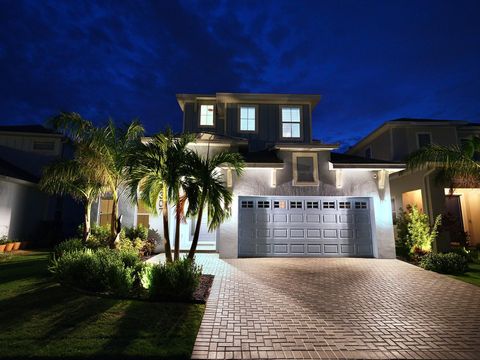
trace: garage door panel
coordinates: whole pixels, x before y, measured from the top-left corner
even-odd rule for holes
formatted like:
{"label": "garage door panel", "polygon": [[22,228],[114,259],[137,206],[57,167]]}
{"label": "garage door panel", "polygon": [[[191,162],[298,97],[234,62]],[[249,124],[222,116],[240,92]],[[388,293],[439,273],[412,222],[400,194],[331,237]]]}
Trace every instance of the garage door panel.
{"label": "garage door panel", "polygon": [[372,235],[370,216],[370,200],[366,198],[318,197],[269,197],[241,197],[239,209],[239,246],[239,256],[369,256],[373,256]]}

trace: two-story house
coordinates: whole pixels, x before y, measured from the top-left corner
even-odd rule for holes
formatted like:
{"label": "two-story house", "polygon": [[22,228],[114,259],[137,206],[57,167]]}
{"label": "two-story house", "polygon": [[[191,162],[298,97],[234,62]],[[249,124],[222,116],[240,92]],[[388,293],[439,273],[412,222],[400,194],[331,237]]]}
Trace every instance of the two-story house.
{"label": "two-story house", "polygon": [[[71,199],[50,196],[39,190],[38,185],[44,166],[59,158],[65,156],[66,149],[64,139],[62,135],[40,125],[13,125],[9,126],[0,126],[0,236],[6,236],[11,239],[24,240],[30,240],[34,242],[47,241],[49,236],[54,240],[58,240],[62,235],[72,235],[76,229],[79,217],[81,220],[81,208],[74,204]],[[55,228],[54,223],[59,227]]]}
{"label": "two-story house", "polygon": [[[210,95],[180,94],[176,97],[183,114],[183,131],[197,134],[197,141],[190,146],[203,155],[224,151],[240,152],[246,160],[245,173],[239,179],[228,169],[221,169],[227,186],[231,188],[234,195],[232,217],[210,234],[203,225],[199,246],[200,250],[216,251],[224,258],[260,256],[357,256],[391,258],[395,256],[388,175],[404,169],[403,164],[332,153],[339,145],[312,140],[312,112],[320,100],[318,95],[247,94],[229,93],[218,93]],[[125,225],[145,224],[162,232],[161,219],[148,214],[140,207],[132,207],[126,199],[119,207]],[[181,250],[189,249],[193,233],[194,221],[188,220],[181,228]],[[94,210],[98,222],[107,221],[109,214],[109,200],[102,200]]]}
{"label": "two-story house", "polygon": [[[472,246],[480,243],[480,189],[460,186],[454,189],[453,195],[450,191],[449,184],[438,182],[437,175],[438,171],[432,168],[423,170],[398,172],[390,177],[390,187],[393,216],[401,208],[405,209],[409,205],[416,205],[432,218],[439,214],[444,215],[444,223],[454,227],[439,245],[441,249],[448,246],[448,242],[460,242],[455,238],[461,233],[455,229],[455,224],[458,224],[458,228],[468,233]],[[411,119],[403,118],[386,122],[362,139],[348,150],[348,154],[370,158],[371,157],[388,161],[404,161],[408,155],[424,146],[434,143],[445,146],[461,144],[462,139],[480,135],[480,124],[462,121],[419,119]]]}

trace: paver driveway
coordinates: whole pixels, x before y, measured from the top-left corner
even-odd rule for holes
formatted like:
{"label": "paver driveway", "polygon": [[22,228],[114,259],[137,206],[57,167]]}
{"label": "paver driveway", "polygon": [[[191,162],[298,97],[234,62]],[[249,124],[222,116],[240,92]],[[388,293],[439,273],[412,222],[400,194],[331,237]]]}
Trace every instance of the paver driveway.
{"label": "paver driveway", "polygon": [[197,261],[203,264],[205,272],[216,275],[204,318],[198,335],[193,354],[194,359],[259,359],[336,358],[359,359],[455,359],[459,358],[480,359],[480,288],[394,260],[362,259],[299,259],[249,259],[219,260],[215,255],[199,255]]}

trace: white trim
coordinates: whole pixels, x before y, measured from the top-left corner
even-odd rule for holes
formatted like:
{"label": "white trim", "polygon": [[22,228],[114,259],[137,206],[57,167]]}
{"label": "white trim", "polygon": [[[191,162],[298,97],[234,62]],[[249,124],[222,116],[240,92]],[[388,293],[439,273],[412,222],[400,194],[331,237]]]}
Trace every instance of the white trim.
{"label": "white trim", "polygon": [[336,171],[335,169],[336,181],[336,188],[342,188],[343,186],[343,173],[341,169],[337,169]]}
{"label": "white trim", "polygon": [[[292,155],[292,168],[293,172],[292,185],[295,186],[319,186],[318,163],[318,158],[317,153],[293,152]],[[300,157],[305,157],[312,158],[313,166],[313,182],[301,182],[296,179],[298,179],[297,160]]]}
{"label": "white trim", "polygon": [[276,170],[274,167],[271,171],[271,187],[275,188],[277,183],[276,174]]}

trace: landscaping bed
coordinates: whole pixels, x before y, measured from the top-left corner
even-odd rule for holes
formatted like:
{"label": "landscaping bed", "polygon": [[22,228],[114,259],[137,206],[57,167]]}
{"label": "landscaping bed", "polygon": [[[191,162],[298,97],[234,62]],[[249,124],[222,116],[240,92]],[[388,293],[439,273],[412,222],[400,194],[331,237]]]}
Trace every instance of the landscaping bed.
{"label": "landscaping bed", "polygon": [[189,359],[204,312],[204,305],[191,303],[155,302],[94,296],[60,285],[53,281],[47,269],[50,253],[24,252],[20,255],[14,254],[0,260],[0,351],[0,358],[92,358],[141,359],[151,358],[166,359]]}

